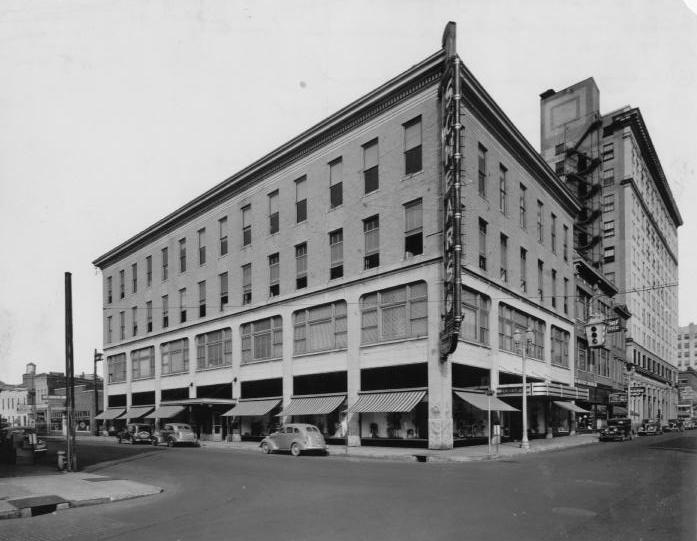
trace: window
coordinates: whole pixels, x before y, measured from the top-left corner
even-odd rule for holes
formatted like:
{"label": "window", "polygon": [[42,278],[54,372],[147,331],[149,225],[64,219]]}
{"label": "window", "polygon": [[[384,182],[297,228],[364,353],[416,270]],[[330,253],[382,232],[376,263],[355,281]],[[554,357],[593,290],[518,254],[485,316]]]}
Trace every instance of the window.
{"label": "window", "polygon": [[615,272],[607,272],[606,274],[605,272],[605,277],[611,282],[614,284],[615,282],[616,277]]}
{"label": "window", "polygon": [[138,330],[138,322],[137,311],[137,307],[132,307],[132,336],[137,336]]}
{"label": "window", "polygon": [[334,208],[343,204],[343,200],[342,182],[343,176],[343,165],[342,158],[339,158],[329,163],[330,191],[330,207]]}
{"label": "window", "polygon": [[108,382],[113,383],[126,382],[127,366],[126,356],[125,352],[120,354],[107,357],[108,375]]}
{"label": "window", "polygon": [[569,233],[569,229],[567,225],[563,225],[563,257],[565,261],[568,261],[568,247]]}
{"label": "window", "polygon": [[231,328],[226,328],[220,330],[207,333],[196,336],[197,358],[197,370],[200,370],[232,365],[232,349]]}
{"label": "window", "polygon": [[206,262],[206,241],[205,236],[206,232],[204,227],[198,231],[198,245],[199,261],[199,265],[203,266]]}
{"label": "window", "polygon": [[251,263],[242,266],[242,304],[247,305],[252,303],[252,282]]}
{"label": "window", "polygon": [[605,194],[603,197],[603,212],[610,212],[614,211],[615,207],[614,194]]}
{"label": "window", "polygon": [[180,317],[180,323],[186,322],[187,311],[186,308],[186,289],[184,288],[179,290],[179,295]]}
{"label": "window", "polygon": [[219,238],[219,252],[220,256],[225,256],[228,252],[228,233],[227,229],[228,225],[227,217],[224,217],[218,220]]}
{"label": "window", "polygon": [[604,238],[613,238],[615,235],[615,221],[613,220],[606,220],[608,221],[604,221],[604,235],[603,233]]}
{"label": "window", "polygon": [[565,143],[560,143],[555,145],[555,155],[558,155],[564,153],[566,149],[566,147]]}
{"label": "window", "polygon": [[296,223],[304,222],[307,218],[307,184],[306,177],[304,176],[295,181],[296,193]]}
{"label": "window", "polygon": [[499,306],[499,349],[515,353],[517,353],[513,339],[515,330],[520,330],[523,334],[529,329],[533,330],[534,336],[533,343],[527,345],[527,354],[531,357],[540,360],[544,360],[544,346],[545,342],[544,329],[544,322],[512,307],[502,303]]}
{"label": "window", "polygon": [[589,371],[588,352],[586,344],[583,340],[577,339],[576,346],[576,352],[577,366],[578,370],[585,371]]}
{"label": "window", "polygon": [[551,290],[552,288],[551,297],[551,304],[553,308],[557,308],[557,271],[554,269],[552,269],[551,274]]}
{"label": "window", "polygon": [[603,171],[602,177],[603,175],[603,182],[604,186],[610,186],[614,184],[614,168],[608,168]]}
{"label": "window", "polygon": [[409,175],[418,172],[422,170],[422,141],[421,118],[420,116],[404,124],[405,150],[405,174]]}
{"label": "window", "polygon": [[131,266],[132,282],[132,293],[136,293],[137,291],[137,263],[133,263]]}
{"label": "window", "polygon": [[379,240],[379,216],[376,215],[363,220],[365,246],[364,265],[364,269],[368,269],[378,267],[380,263],[380,255],[379,251],[380,247]]}
{"label": "window", "polygon": [[363,146],[363,166],[365,195],[379,189],[378,160],[378,141],[376,139]]}
{"label": "window", "polygon": [[556,233],[557,227],[557,219],[556,215],[552,212],[551,217],[550,231],[551,237],[551,249],[553,253],[556,253],[557,245],[557,237]]}
{"label": "window", "polygon": [[563,310],[564,314],[568,315],[568,295],[569,281],[566,277],[564,278],[563,279]]}
{"label": "window", "polygon": [[279,253],[275,253],[268,256],[269,270],[269,297],[274,297],[280,295],[280,272]]}
{"label": "window", "polygon": [[527,193],[527,188],[522,184],[520,184],[520,197],[519,201],[520,217],[520,227],[526,230],[527,224],[527,217],[526,213],[527,209],[526,197]]}
{"label": "window", "polygon": [[149,378],[153,378],[155,374],[154,365],[155,361],[154,356],[154,346],[135,350],[131,352],[131,372],[132,380]]}
{"label": "window", "polygon": [[405,248],[404,246],[405,255],[418,255],[423,253],[423,213],[422,200],[418,199],[404,205],[405,215]]}
{"label": "window", "polygon": [[241,325],[242,356],[241,362],[243,364],[259,360],[273,359],[282,357],[282,321],[280,316],[276,316]]}
{"label": "window", "polygon": [[113,338],[112,320],[112,316],[107,316],[107,343],[111,343]]}
{"label": "window", "polygon": [[152,283],[152,256],[147,256],[146,259],[146,287],[151,287]]}
{"label": "window", "polygon": [[614,157],[614,143],[610,142],[611,143],[605,143],[603,146],[602,153],[602,157],[603,161],[608,161],[613,159]]}
{"label": "window", "polygon": [[113,281],[111,276],[110,276],[108,277],[107,278],[107,303],[110,304],[113,302]]}
{"label": "window", "polygon": [[247,205],[241,209],[242,217],[242,225],[243,247],[251,244],[252,237],[251,224],[251,206]]}
{"label": "window", "polygon": [[160,345],[161,357],[161,371],[162,375],[176,374],[189,371],[189,342],[188,338],[183,338],[178,340],[167,342]]}
{"label": "window", "polygon": [[198,283],[199,301],[199,318],[206,316],[206,281],[202,281]]}
{"label": "window", "polygon": [[361,317],[361,344],[369,344],[393,340],[427,336],[427,290],[425,282],[417,282],[408,285],[376,292],[365,295],[360,299]]}
{"label": "window", "polygon": [[507,169],[500,163],[499,170],[499,209],[504,215],[507,214]]}
{"label": "window", "polygon": [[269,230],[270,234],[276,234],[279,230],[279,201],[278,192],[277,190],[268,195],[269,209]]}
{"label": "window", "polygon": [[152,332],[153,328],[152,304],[152,301],[147,301],[146,304],[146,332]]}
{"label": "window", "polygon": [[538,296],[541,303],[544,302],[543,283],[544,265],[542,260],[538,260]]}
{"label": "window", "polygon": [[520,251],[520,287],[523,292],[527,292],[527,250],[521,246]]}
{"label": "window", "polygon": [[565,174],[565,162],[566,161],[562,160],[555,163],[555,173],[560,176]]}
{"label": "window", "polygon": [[162,269],[162,280],[165,281],[168,279],[168,248],[164,247],[161,251]]}
{"label": "window", "polygon": [[162,326],[163,328],[167,328],[169,324],[168,299],[168,295],[164,295],[163,297],[162,295]]}
{"label": "window", "polygon": [[180,273],[186,272],[186,239],[179,239],[179,251],[180,269]]}
{"label": "window", "polygon": [[543,233],[544,235],[543,226],[543,203],[538,200],[537,203],[537,234],[538,242],[543,243]]}
{"label": "window", "polygon": [[125,271],[120,269],[119,274],[120,298],[120,299],[124,299],[125,297]]}
{"label": "window", "polygon": [[228,303],[228,273],[226,272],[219,275],[220,302],[220,311],[224,311],[225,308]]}
{"label": "window", "polygon": [[489,317],[491,306],[491,302],[490,298],[474,290],[462,287],[462,311],[461,337],[466,340],[477,342],[484,345],[489,345]]}
{"label": "window", "polygon": [[347,308],[344,300],[333,303],[297,311],[293,313],[294,335],[294,355],[308,353],[338,349],[347,347]]}
{"label": "window", "polygon": [[296,289],[302,289],[307,287],[307,243],[302,243],[295,246],[296,270]]}
{"label": "window", "polygon": [[614,262],[615,258],[615,250],[614,246],[609,246],[604,248],[604,263],[609,263]]}
{"label": "window", "polygon": [[338,229],[330,233],[329,232],[330,255],[330,279],[339,278],[343,276],[343,229]]}
{"label": "window", "polygon": [[479,195],[484,198],[486,198],[487,194],[486,186],[487,182],[487,149],[479,143],[478,148],[478,183]]}
{"label": "window", "polygon": [[487,222],[480,218],[479,221],[479,268],[484,271],[488,270],[487,269]]}
{"label": "window", "polygon": [[504,281],[504,282],[508,282],[508,237],[502,233],[500,236],[500,279]]}
{"label": "window", "polygon": [[567,332],[554,326],[551,326],[551,350],[552,358],[551,360],[552,364],[566,368],[569,368],[569,346],[570,334]]}

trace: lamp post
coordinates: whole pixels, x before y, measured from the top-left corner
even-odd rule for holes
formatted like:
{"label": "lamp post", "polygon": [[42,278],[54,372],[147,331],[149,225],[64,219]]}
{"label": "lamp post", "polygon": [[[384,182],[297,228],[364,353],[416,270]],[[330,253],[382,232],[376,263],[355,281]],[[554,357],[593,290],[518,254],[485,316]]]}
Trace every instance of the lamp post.
{"label": "lamp post", "polygon": [[528,345],[534,342],[534,332],[530,329],[525,330],[525,338],[523,342],[523,333],[520,329],[516,329],[513,334],[513,338],[517,349],[520,347],[522,362],[522,383],[523,387],[522,400],[522,435],[520,447],[525,450],[529,450],[530,446],[528,438],[527,399],[526,359]]}
{"label": "lamp post", "polygon": [[97,382],[97,362],[102,361],[104,355],[95,349],[94,352],[94,365],[93,376],[94,398],[94,416],[93,420],[94,426],[94,432],[95,436],[99,436],[98,423],[96,417],[99,413],[98,391]]}

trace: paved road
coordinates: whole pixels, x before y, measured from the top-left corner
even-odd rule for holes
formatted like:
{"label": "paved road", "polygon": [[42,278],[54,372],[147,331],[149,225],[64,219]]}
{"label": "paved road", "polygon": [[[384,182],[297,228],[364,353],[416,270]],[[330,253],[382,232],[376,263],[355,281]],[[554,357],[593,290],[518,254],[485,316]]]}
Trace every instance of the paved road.
{"label": "paved road", "polygon": [[693,541],[697,538],[695,511],[697,504],[697,431],[638,439],[631,442],[598,444],[501,461],[454,464],[397,462],[339,457],[296,457],[217,449],[167,449],[103,467],[98,473],[118,478],[128,478],[165,487],[162,495],[129,501],[72,510],[30,519],[3,521],[0,539],[45,540],[76,539],[141,540],[323,540],[533,540],[600,540]]}

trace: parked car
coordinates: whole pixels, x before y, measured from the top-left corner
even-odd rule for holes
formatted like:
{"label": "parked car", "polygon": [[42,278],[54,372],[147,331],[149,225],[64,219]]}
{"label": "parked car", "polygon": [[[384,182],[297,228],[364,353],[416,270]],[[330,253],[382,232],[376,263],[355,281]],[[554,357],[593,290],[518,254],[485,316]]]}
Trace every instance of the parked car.
{"label": "parked car", "polygon": [[319,452],[324,454],[328,454],[328,447],[322,434],[316,426],[308,424],[291,423],[293,424],[288,424],[264,438],[260,443],[261,450],[267,454],[277,451],[289,451],[294,456],[298,456],[303,452]]}
{"label": "parked car", "polygon": [[631,420],[627,418],[617,418],[608,420],[608,426],[600,432],[599,441],[624,441],[633,439],[634,435],[631,424]]}
{"label": "parked car", "polygon": [[663,432],[684,432],[684,425],[682,419],[669,419],[668,424],[663,427]]}
{"label": "parked car", "polygon": [[695,427],[695,421],[690,418],[686,418],[688,419],[683,419],[683,424],[684,430],[693,430]]}
{"label": "parked car", "polygon": [[657,435],[662,434],[662,427],[658,421],[653,421],[645,420],[643,424],[639,428],[637,432],[639,436],[640,435],[646,436],[651,435]]}
{"label": "parked car", "polygon": [[148,444],[152,442],[153,436],[153,425],[137,423],[129,423],[122,431],[117,434],[118,442],[119,443],[127,442],[133,444],[140,443],[144,443]]}
{"label": "parked car", "polygon": [[170,447],[177,445],[189,445],[198,447],[200,444],[196,435],[189,424],[181,423],[166,423],[163,428],[155,432],[152,444],[157,445],[163,443]]}
{"label": "parked car", "polygon": [[37,457],[44,456],[47,451],[47,447],[46,442],[38,437],[33,427],[15,427],[6,426],[0,430],[0,447],[5,447],[9,449],[13,446],[20,446],[25,449],[33,446],[34,455]]}

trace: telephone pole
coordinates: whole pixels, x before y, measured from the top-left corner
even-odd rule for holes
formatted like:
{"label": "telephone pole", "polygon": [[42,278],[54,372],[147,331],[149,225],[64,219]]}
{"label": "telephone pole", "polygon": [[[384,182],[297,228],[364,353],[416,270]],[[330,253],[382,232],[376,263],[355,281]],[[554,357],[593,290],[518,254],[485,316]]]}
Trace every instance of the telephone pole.
{"label": "telephone pole", "polygon": [[65,340],[66,362],[66,404],[67,426],[67,471],[71,472],[76,469],[77,461],[75,449],[74,410],[75,405],[74,398],[74,376],[73,353],[72,299],[71,272],[65,272]]}

